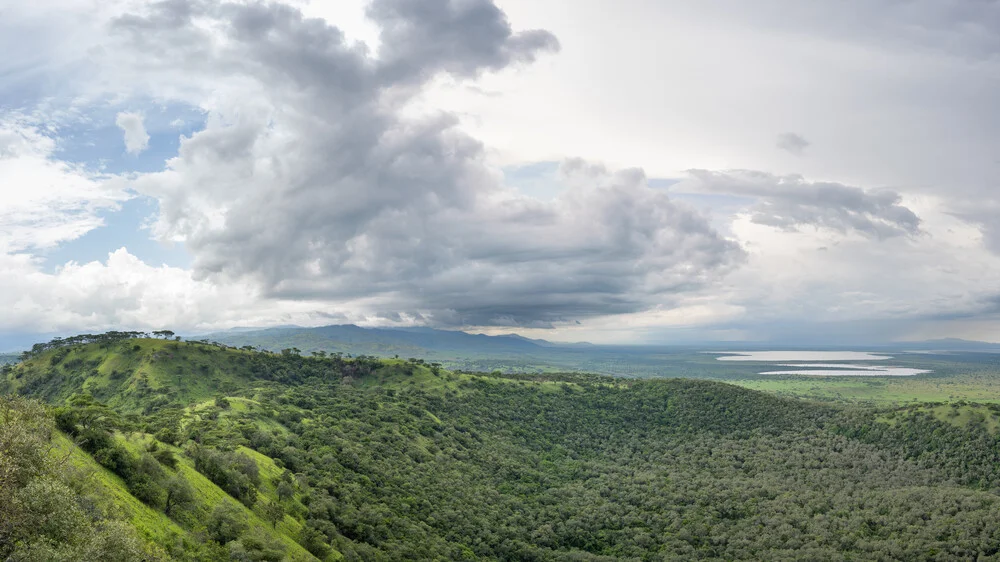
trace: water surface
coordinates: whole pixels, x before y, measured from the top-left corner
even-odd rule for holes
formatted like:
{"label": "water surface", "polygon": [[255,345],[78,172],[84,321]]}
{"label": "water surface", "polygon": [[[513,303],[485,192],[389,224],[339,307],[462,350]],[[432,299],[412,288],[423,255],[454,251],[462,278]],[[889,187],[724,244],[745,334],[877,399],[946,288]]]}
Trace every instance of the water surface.
{"label": "water surface", "polygon": [[891,356],[852,351],[752,351],[748,352],[717,352],[721,354],[717,359],[721,361],[761,361],[765,362],[814,361],[866,361],[891,359]]}
{"label": "water surface", "polygon": [[808,369],[769,371],[758,373],[761,375],[794,375],[817,376],[861,376],[865,377],[884,376],[913,376],[931,372],[930,370],[900,367],[871,367],[864,366],[854,369]]}
{"label": "water surface", "polygon": [[831,377],[836,376],[878,377],[885,376],[912,376],[930,372],[930,370],[881,364],[869,364],[860,362],[889,360],[892,356],[874,353],[853,351],[750,351],[748,352],[718,352],[717,360],[730,361],[772,363],[774,367],[784,367],[789,369],[781,370],[770,370],[758,373],[762,375],[794,375]]}

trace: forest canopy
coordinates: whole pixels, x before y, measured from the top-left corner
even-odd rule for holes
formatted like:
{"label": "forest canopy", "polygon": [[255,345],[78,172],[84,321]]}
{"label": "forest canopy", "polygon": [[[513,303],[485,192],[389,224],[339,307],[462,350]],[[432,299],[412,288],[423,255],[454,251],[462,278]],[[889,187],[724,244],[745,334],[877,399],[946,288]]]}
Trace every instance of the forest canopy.
{"label": "forest canopy", "polygon": [[[51,347],[6,370],[0,391],[30,397],[5,399],[4,469],[4,506],[23,506],[24,490],[44,490],[62,506],[78,506],[71,535],[29,524],[32,505],[7,509],[0,539],[6,554],[69,542],[95,549],[113,547],[92,542],[113,532],[135,557],[190,560],[411,560],[970,559],[995,557],[1000,550],[1000,446],[993,422],[997,408],[972,404],[945,405],[969,423],[955,424],[924,407],[864,408],[786,399],[717,382],[676,379],[637,380],[578,374],[524,375],[454,373],[423,361],[263,352],[203,343],[116,336]],[[116,499],[85,490],[78,475],[50,451],[61,438],[134,503],[123,519],[111,517]]]}

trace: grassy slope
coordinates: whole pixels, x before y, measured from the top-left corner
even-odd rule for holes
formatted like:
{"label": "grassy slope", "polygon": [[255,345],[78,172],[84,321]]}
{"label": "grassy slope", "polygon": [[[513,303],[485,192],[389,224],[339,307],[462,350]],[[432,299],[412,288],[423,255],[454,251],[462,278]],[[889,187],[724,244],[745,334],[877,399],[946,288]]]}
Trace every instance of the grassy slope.
{"label": "grassy slope", "polygon": [[[151,394],[161,395],[173,401],[188,404],[205,402],[219,395],[232,394],[245,387],[247,382],[240,374],[238,361],[245,351],[219,349],[209,345],[145,339],[109,348],[92,345],[74,348],[53,365],[53,352],[35,358],[16,368],[7,385],[0,381],[0,391],[17,391],[35,378],[31,394],[57,403],[74,392],[87,391],[108,404],[123,410],[134,409]],[[661,358],[666,376],[722,376],[728,382],[748,388],[786,396],[828,401],[891,404],[918,402],[970,401],[986,403],[1000,403],[1000,374],[991,367],[976,364],[932,365],[936,376],[898,377],[770,377],[749,376],[746,365],[720,365],[713,356],[688,354]],[[389,361],[390,365],[375,377],[359,382],[366,385],[382,384],[399,376],[403,384],[418,384],[429,389],[454,390],[465,375],[452,375],[443,378],[431,377],[427,367],[418,366],[411,377],[400,377],[407,364],[404,360]],[[538,383],[557,389],[556,383]]]}
{"label": "grassy slope", "polygon": [[187,536],[187,532],[166,516],[142,503],[130,494],[121,478],[99,464],[87,453],[75,445],[68,437],[61,433],[56,433],[52,441],[53,449],[52,453],[69,465],[90,475],[88,481],[95,493],[110,506],[114,507],[113,511],[131,523],[138,531],[141,537],[157,545],[165,545]]}
{"label": "grassy slope", "polygon": [[127,409],[138,404],[140,398],[149,394],[158,394],[183,403],[193,403],[242,388],[246,383],[233,364],[234,358],[248,352],[220,349],[206,345],[147,339],[142,339],[106,348],[94,344],[69,348],[67,353],[50,352],[31,359],[15,367],[4,390],[10,392],[29,391],[33,395],[56,403],[76,392],[87,392],[114,407]]}
{"label": "grassy slope", "polygon": [[985,403],[1000,403],[1000,373],[994,374],[959,374],[943,378],[907,377],[809,377],[757,378],[726,381],[744,387],[790,397],[842,402],[870,402],[884,405],[917,402],[939,402],[964,400]]}
{"label": "grassy slope", "polygon": [[[46,353],[17,366],[0,391],[16,392],[30,389],[52,402],[58,403],[76,392],[88,392],[114,406],[127,410],[138,407],[142,401],[169,394],[172,400],[193,404],[186,409],[187,421],[199,419],[198,412],[214,403],[214,397],[227,390],[236,390],[248,386],[234,365],[234,357],[247,352],[232,350],[220,350],[211,346],[146,339],[132,341],[123,350],[114,345],[109,350],[95,344],[73,348],[58,361],[53,361],[55,353]],[[162,513],[147,506],[131,495],[123,481],[60,433],[54,437],[54,453],[64,455],[67,463],[90,474],[97,493],[113,511],[121,514],[148,540],[156,545],[196,542],[185,529]],[[246,514],[252,527],[257,527],[284,545],[289,560],[312,560],[316,559],[294,540],[302,525],[289,515],[274,529],[255,512],[246,508],[194,469],[193,461],[177,453],[178,467],[169,473],[182,475],[195,490],[197,519],[204,520],[218,502],[228,501],[238,505]],[[280,474],[281,470],[272,459],[249,449],[240,449],[257,462],[263,482],[258,500],[261,504],[277,501],[277,494],[270,480]],[[139,453],[153,438],[143,433],[119,438],[131,451]],[[233,396],[230,401],[234,415],[257,406],[253,400]],[[258,421],[271,431],[288,432],[277,421],[262,417]],[[338,560],[342,558],[335,550],[328,560]],[[180,454],[180,448],[159,444]]]}
{"label": "grassy slope", "polygon": [[[62,459],[73,467],[90,474],[89,482],[98,496],[105,502],[112,512],[119,514],[138,530],[141,537],[156,545],[176,544],[180,542],[197,542],[185,529],[162,513],[149,507],[131,495],[122,479],[99,464],[61,432],[53,438],[53,454]],[[288,560],[299,561],[317,560],[293,540],[302,526],[289,516],[275,530],[253,511],[240,504],[212,482],[195,470],[192,461],[181,455],[176,455],[179,461],[177,469],[169,472],[182,475],[195,491],[195,512],[199,520],[206,518],[214,506],[223,501],[229,501],[240,507],[252,526],[271,536],[286,547]],[[248,449],[240,449],[258,463],[262,477],[268,480],[280,474],[280,470],[271,459]],[[120,439],[133,451],[140,451],[150,440],[149,436],[139,434]],[[277,496],[272,486],[268,484],[261,488],[259,501],[266,502],[275,501]],[[339,554],[335,553],[329,560],[340,560]],[[178,453],[179,449],[160,444]]]}
{"label": "grassy slope", "polygon": [[[127,410],[135,407],[151,393],[167,397],[172,401],[190,404],[205,402],[217,396],[234,393],[247,385],[237,363],[245,351],[219,349],[209,345],[145,339],[109,348],[92,345],[74,348],[54,365],[52,352],[35,358],[16,368],[6,387],[0,380],[0,391],[18,391],[34,378],[36,382],[30,394],[58,402],[74,392],[86,391],[114,407]],[[721,374],[729,382],[743,387],[791,397],[809,398],[814,400],[892,404],[916,402],[970,401],[988,403],[1000,402],[1000,374],[971,365],[975,369],[943,373],[944,365],[934,365],[935,370],[947,376],[894,377],[747,377],[746,366],[739,365]],[[426,366],[418,366],[411,377],[399,377],[408,363],[389,360],[389,366],[375,377],[359,382],[366,385],[383,384],[396,377],[402,378],[402,384],[418,384],[429,389],[457,390],[457,383],[466,375],[452,375],[442,378],[432,377]],[[713,357],[702,355],[662,357],[665,376],[708,376],[723,368]],[[557,389],[556,383],[537,383]]]}
{"label": "grassy slope", "polygon": [[[105,348],[95,344],[70,348],[65,352],[48,352],[18,365],[8,377],[0,391],[31,393],[58,404],[77,392],[87,392],[121,410],[136,410],[158,396],[169,396],[171,401],[189,404],[185,411],[185,424],[201,419],[202,412],[214,406],[214,398],[228,391],[246,390],[252,386],[239,372],[238,357],[245,351],[225,350],[199,344],[144,339]],[[90,473],[100,496],[139,530],[139,534],[154,544],[163,545],[195,541],[186,530],[160,512],[150,508],[132,496],[122,480],[72,443],[65,435],[56,437],[57,451],[67,455],[68,462]],[[286,545],[289,560],[316,560],[293,539],[301,530],[301,523],[288,515],[274,530],[254,511],[246,508],[205,477],[196,471],[192,461],[182,454],[177,454],[178,468],[170,473],[183,475],[195,491],[197,519],[204,520],[218,502],[229,501],[241,507],[252,525]],[[403,360],[390,360],[376,374],[353,382],[360,386],[418,386],[431,392],[460,391],[459,382],[478,377],[448,373],[436,377],[428,366],[411,364]],[[278,500],[272,481],[282,472],[271,458],[247,448],[239,449],[257,462],[262,479],[258,505]],[[230,410],[221,412],[219,420],[234,419],[260,406],[254,399],[229,396]],[[153,437],[144,433],[119,438],[133,452],[140,453]],[[288,429],[267,415],[257,415],[254,422],[273,433],[287,433]],[[557,390],[557,383],[529,383],[544,391]],[[160,443],[161,447],[180,453],[181,449]],[[338,560],[343,557],[335,551],[327,560]]]}
{"label": "grassy slope", "polygon": [[884,413],[877,418],[878,421],[892,425],[896,423],[901,413],[922,413],[929,414],[939,421],[961,428],[967,428],[973,425],[979,425],[994,435],[1000,432],[1000,409],[995,405],[972,404],[961,402],[946,404],[921,404],[908,406]]}

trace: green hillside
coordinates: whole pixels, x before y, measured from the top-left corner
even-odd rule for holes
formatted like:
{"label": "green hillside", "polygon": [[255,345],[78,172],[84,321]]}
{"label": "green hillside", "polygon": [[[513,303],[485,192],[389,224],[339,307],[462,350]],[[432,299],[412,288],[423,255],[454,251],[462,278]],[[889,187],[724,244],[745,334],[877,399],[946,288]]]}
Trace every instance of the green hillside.
{"label": "green hillside", "polygon": [[[3,371],[0,390],[49,403],[48,413],[18,398],[5,402],[40,419],[33,444],[7,456],[19,458],[39,449],[51,459],[50,478],[65,480],[94,536],[113,528],[130,550],[125,559],[240,560],[770,560],[793,559],[838,560],[996,559],[1000,549],[1000,448],[993,408],[976,404],[870,409],[787,399],[717,382],[678,379],[638,380],[571,374],[521,375],[457,374],[420,361],[262,353],[204,344],[126,337],[56,344]],[[0,533],[0,557],[46,539],[22,530],[21,547]]]}

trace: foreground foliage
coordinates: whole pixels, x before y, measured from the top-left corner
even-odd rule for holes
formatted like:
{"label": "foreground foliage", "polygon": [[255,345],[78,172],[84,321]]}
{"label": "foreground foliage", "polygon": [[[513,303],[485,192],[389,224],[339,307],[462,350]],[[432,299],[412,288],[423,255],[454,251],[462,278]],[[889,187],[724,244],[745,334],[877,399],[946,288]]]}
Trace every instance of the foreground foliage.
{"label": "foreground foliage", "polygon": [[63,465],[60,458],[50,454],[49,442],[53,429],[51,419],[40,404],[22,399],[0,397],[0,559],[22,561],[117,560],[154,559],[153,551],[142,544],[131,527],[100,508],[86,492],[86,479]]}

